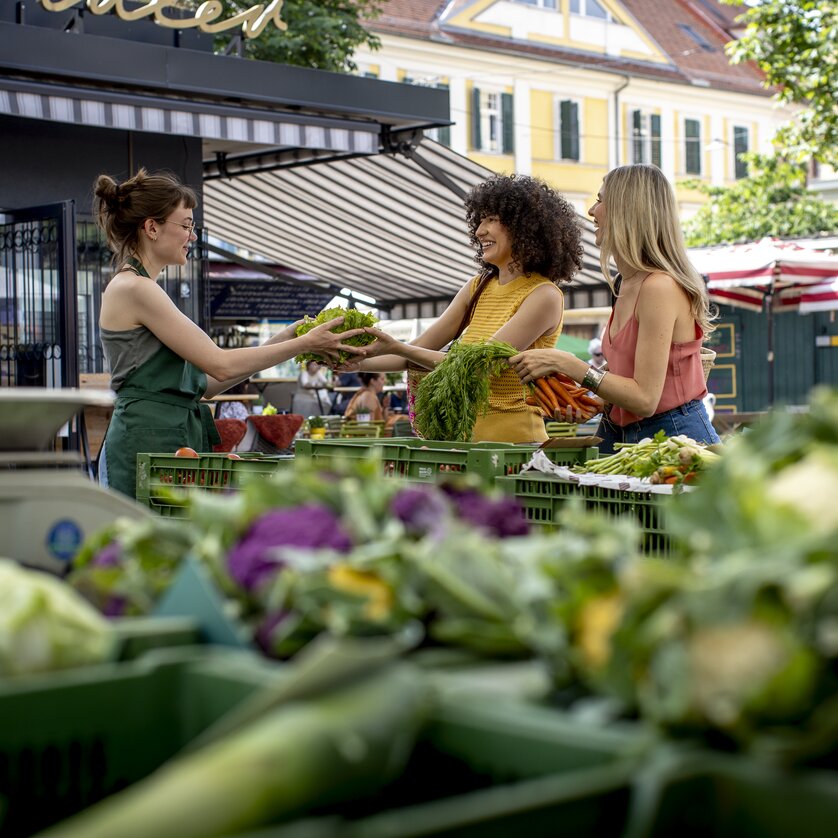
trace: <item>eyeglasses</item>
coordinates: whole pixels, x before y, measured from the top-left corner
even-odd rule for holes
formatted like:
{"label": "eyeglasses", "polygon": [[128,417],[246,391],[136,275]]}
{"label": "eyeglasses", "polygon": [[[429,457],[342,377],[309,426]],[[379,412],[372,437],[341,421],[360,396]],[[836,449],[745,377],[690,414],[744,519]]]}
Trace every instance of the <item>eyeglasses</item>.
{"label": "eyeglasses", "polygon": [[166,220],[162,223],[171,223],[175,224],[185,230],[191,235],[195,234],[196,225],[193,223],[189,224],[185,224],[180,222]]}

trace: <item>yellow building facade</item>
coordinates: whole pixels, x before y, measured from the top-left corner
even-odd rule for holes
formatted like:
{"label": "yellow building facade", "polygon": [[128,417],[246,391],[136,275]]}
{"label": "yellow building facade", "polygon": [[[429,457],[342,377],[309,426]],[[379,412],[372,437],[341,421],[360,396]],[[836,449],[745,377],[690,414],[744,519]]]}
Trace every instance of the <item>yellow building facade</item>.
{"label": "yellow building facade", "polygon": [[656,163],[675,186],[683,218],[688,218],[706,198],[683,183],[694,178],[721,186],[747,173],[739,154],[750,150],[769,151],[772,135],[789,114],[778,110],[753,69],[728,66],[723,43],[731,39],[720,10],[716,18],[695,13],[718,5],[712,0],[699,4],[691,0],[454,0],[442,9],[436,2],[393,0],[385,5],[383,17],[371,25],[382,42],[377,52],[359,51],[354,58],[361,72],[387,80],[448,88],[452,126],[437,132],[436,138],[493,171],[535,174],[557,186],[581,213],[591,204],[608,169],[627,163]]}

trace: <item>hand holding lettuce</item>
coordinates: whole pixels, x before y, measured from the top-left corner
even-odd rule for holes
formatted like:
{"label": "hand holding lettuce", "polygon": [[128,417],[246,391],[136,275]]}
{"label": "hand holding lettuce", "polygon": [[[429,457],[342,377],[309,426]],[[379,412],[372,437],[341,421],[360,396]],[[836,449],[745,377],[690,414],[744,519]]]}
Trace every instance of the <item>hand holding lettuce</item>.
{"label": "hand holding lettuce", "polygon": [[[343,309],[341,306],[322,310],[315,318],[306,317],[297,327],[295,334],[299,337],[307,334],[312,330],[337,318],[343,318],[343,322],[336,325],[329,331],[339,334],[375,325],[379,321],[371,314],[362,312],[356,309]],[[338,347],[337,358],[327,358],[315,352],[306,352],[295,356],[295,362],[304,363],[312,360],[321,363],[331,363],[342,364],[354,357],[350,351]],[[372,335],[362,332],[346,338],[341,342],[347,346],[360,348],[371,344],[376,338]]]}

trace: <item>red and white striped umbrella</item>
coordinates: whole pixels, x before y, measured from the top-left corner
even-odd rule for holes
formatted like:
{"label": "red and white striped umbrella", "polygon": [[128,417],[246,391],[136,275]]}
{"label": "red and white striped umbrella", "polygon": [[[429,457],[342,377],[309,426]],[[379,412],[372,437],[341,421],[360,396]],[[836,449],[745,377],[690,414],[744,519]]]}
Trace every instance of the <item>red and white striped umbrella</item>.
{"label": "red and white striped umbrella", "polygon": [[690,259],[695,268],[707,277],[710,299],[716,302],[757,311],[762,310],[769,296],[775,310],[794,310],[803,312],[838,308],[838,257],[788,242],[767,238],[757,242],[704,251],[690,251]]}

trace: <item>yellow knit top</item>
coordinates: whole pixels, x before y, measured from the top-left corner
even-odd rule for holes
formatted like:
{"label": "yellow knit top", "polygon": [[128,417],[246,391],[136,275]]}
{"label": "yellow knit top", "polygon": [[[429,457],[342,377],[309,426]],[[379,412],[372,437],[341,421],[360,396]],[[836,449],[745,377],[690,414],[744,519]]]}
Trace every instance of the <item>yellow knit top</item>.
{"label": "yellow knit top", "polygon": [[[491,338],[518,310],[523,302],[534,289],[551,282],[541,275],[534,273],[528,276],[523,275],[508,283],[501,285],[496,278],[491,279],[479,298],[471,320],[461,338],[464,343],[471,343]],[[492,380],[489,402],[489,413],[538,413],[538,409],[525,404],[526,391],[517,374],[510,368]],[[553,348],[562,328],[561,322],[553,333],[538,338],[528,349]],[[476,276],[472,282],[472,294],[476,289],[480,279]]]}

